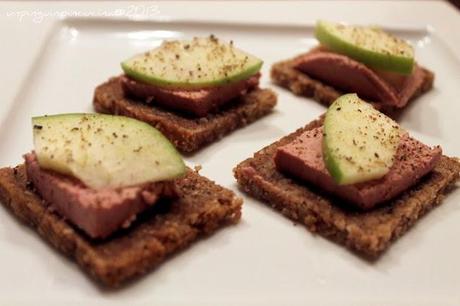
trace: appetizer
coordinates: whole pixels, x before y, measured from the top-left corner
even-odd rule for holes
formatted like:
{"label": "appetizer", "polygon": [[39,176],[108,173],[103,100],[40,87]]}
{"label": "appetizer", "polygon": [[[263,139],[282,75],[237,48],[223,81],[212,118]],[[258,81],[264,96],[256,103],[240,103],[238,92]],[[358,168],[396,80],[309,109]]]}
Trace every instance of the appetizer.
{"label": "appetizer", "polygon": [[250,158],[239,164],[234,170],[235,177],[243,190],[267,203],[295,221],[305,224],[308,229],[341,243],[371,258],[376,258],[398,237],[411,227],[417,219],[434,207],[440,204],[445,192],[459,178],[460,166],[458,159],[444,156],[440,147],[430,147],[414,139],[394,121],[354,94],[348,94],[338,98],[329,108],[324,116],[256,153]]}
{"label": "appetizer", "polygon": [[212,35],[205,38],[194,38],[189,41],[166,41],[157,48],[135,56],[122,62],[123,75],[113,78],[96,88],[93,102],[96,112],[125,115],[146,122],[159,129],[181,152],[193,152],[210,143],[222,138],[225,134],[252,122],[269,113],[276,104],[276,95],[270,89],[259,89],[260,70],[263,63],[260,59],[235,47],[233,42],[223,42]]}
{"label": "appetizer", "polygon": [[211,233],[226,224],[236,223],[240,218],[242,201],[229,190],[219,186],[186,167],[181,157],[171,143],[157,130],[150,125],[128,117],[96,114],[63,114],[33,118],[34,151],[24,155],[25,163],[16,167],[0,169],[0,201],[12,210],[13,214],[36,230],[42,237],[59,250],[74,260],[95,279],[108,286],[117,286],[129,279],[145,273],[162,262],[166,257],[190,244],[200,236]]}
{"label": "appetizer", "polygon": [[395,110],[402,109],[411,101],[432,88],[434,79],[434,74],[416,63],[412,46],[407,42],[388,33],[377,27],[354,26],[322,21],[318,21],[315,28],[315,37],[319,40],[319,45],[308,52],[289,60],[277,63],[272,66],[271,75],[273,82],[290,90],[298,95],[310,97],[325,105],[329,105],[341,95],[347,92],[356,92],[360,98],[372,103],[384,113],[393,114]]}

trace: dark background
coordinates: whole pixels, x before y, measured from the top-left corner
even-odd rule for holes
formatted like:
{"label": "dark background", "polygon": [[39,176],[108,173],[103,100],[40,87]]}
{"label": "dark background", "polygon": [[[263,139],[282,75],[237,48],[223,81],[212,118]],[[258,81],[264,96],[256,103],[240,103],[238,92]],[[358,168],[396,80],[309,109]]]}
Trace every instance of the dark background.
{"label": "dark background", "polygon": [[448,2],[449,2],[453,5],[458,9],[460,9],[460,0],[448,0]]}

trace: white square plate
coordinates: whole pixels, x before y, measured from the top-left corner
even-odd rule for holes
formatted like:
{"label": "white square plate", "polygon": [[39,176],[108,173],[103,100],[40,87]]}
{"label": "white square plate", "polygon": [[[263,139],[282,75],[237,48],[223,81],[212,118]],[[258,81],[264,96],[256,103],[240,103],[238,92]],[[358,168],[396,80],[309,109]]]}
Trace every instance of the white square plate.
{"label": "white square plate", "polygon": [[[271,84],[268,77],[271,64],[305,51],[317,44],[312,34],[313,26],[285,25],[273,23],[260,24],[183,21],[141,21],[74,18],[56,22],[5,119],[0,124],[0,166],[20,164],[22,155],[32,149],[30,117],[37,115],[70,112],[91,112],[93,89],[110,77],[120,73],[119,61],[158,45],[165,39],[186,38],[214,34],[223,39],[233,40],[237,46],[264,59],[262,87],[272,87],[279,95],[279,103],[272,114],[243,129],[239,130],[185,159],[191,165],[202,164],[202,174],[235,191],[246,200],[240,224],[226,228],[209,238],[203,240],[165,262],[161,267],[118,292],[100,289],[83,274],[75,264],[49,247],[32,231],[18,222],[4,209],[0,209],[0,302],[32,304],[38,297],[47,305],[73,301],[79,305],[114,303],[131,305],[156,303],[160,305],[300,305],[312,300],[316,304],[331,304],[368,305],[379,300],[379,305],[395,302],[417,305],[434,302],[454,303],[459,300],[460,249],[458,245],[460,192],[456,190],[446,198],[443,205],[427,215],[410,231],[400,239],[377,262],[367,262],[340,246],[310,233],[303,226],[297,226],[263,204],[239,192],[232,174],[232,168],[257,150],[304,125],[325,111],[324,107],[309,99],[297,97]],[[460,60],[430,27],[397,27],[383,23],[394,33],[411,41],[415,47],[418,61],[436,73],[435,88],[411,104],[401,117],[401,125],[427,144],[441,144],[447,155],[458,155],[460,151],[457,117],[460,106],[455,100],[459,94]]]}

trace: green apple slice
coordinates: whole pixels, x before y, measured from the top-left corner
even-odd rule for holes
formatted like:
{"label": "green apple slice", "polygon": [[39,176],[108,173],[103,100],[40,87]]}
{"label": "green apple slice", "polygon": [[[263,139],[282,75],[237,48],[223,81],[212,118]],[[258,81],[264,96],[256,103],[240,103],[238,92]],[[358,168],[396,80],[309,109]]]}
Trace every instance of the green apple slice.
{"label": "green apple slice", "polygon": [[49,116],[35,117],[31,120],[33,124],[34,147],[40,166],[45,169],[50,169],[60,173],[71,175],[79,179],[86,185],[95,189],[124,187],[149,182],[173,179],[182,175],[185,171],[185,166],[181,157],[174,147],[158,130],[143,122],[127,117],[97,114],[61,114]]}
{"label": "green apple slice", "polygon": [[411,74],[414,64],[414,50],[407,42],[388,33],[379,28],[374,27],[352,26],[323,21],[318,21],[315,28],[315,35],[320,43],[333,51],[346,55],[371,67],[403,74]]}
{"label": "green apple slice", "polygon": [[218,86],[246,79],[260,70],[263,64],[262,60],[235,47],[232,42],[228,43],[223,42],[211,35],[207,38],[195,38],[190,41],[166,41],[159,47],[124,61],[120,64],[126,75],[138,81],[158,86],[189,89]]}
{"label": "green apple slice", "polygon": [[323,154],[326,167],[331,175],[337,183],[342,185],[359,183],[383,177],[390,169],[394,161],[400,140],[401,131],[397,123],[375,109],[369,104],[363,101],[355,94],[348,94],[340,97],[330,106],[325,116],[323,131]]}

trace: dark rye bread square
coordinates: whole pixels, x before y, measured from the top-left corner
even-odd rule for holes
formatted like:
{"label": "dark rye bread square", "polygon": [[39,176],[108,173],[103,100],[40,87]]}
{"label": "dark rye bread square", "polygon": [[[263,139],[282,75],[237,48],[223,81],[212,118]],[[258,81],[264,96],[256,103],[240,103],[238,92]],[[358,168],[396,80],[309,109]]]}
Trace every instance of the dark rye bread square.
{"label": "dark rye bread square", "polygon": [[121,83],[121,77],[115,77],[97,87],[94,94],[93,104],[96,112],[132,117],[150,124],[160,130],[181,152],[193,152],[208,144],[221,138],[232,131],[242,127],[270,113],[276,104],[277,100],[275,93],[269,89],[254,89],[223,108],[220,112],[209,114],[205,117],[198,118],[177,112],[173,112],[153,104],[147,104],[125,96]]}
{"label": "dark rye bread square", "polygon": [[191,170],[183,177],[175,181],[178,194],[178,198],[174,200],[162,200],[150,209],[140,214],[137,219],[128,229],[124,229],[104,240],[93,240],[61,217],[33,191],[33,187],[27,180],[24,165],[20,165],[14,168],[0,168],[0,200],[3,205],[10,209],[15,216],[38,232],[41,237],[75,262],[92,277],[106,286],[115,287],[136,276],[142,275],[157,266],[172,254],[188,246],[200,237],[211,234],[224,225],[236,223],[240,219],[242,202],[233,192],[220,186]]}
{"label": "dark rye bread square", "polygon": [[442,156],[440,161],[433,171],[425,177],[416,185],[396,198],[378,207],[365,212],[354,210],[347,207],[342,200],[328,195],[313,186],[293,179],[277,171],[274,162],[274,155],[278,147],[287,144],[306,131],[322,125],[322,119],[318,119],[304,127],[255,153],[253,157],[241,162],[234,170],[234,174],[239,184],[244,191],[274,208],[290,219],[303,224],[313,233],[317,233],[345,246],[370,259],[375,259],[389,247],[392,242],[403,234],[421,217],[433,208],[440,204],[446,191],[452,186],[459,177],[460,165],[458,159]]}
{"label": "dark rye bread square", "polygon": [[[271,78],[274,83],[289,90],[299,96],[309,97],[322,104],[328,106],[334,102],[339,97],[345,93],[316,79],[312,78],[306,74],[298,70],[294,66],[298,58],[299,58],[305,54],[301,54],[294,58],[279,62],[272,65],[271,70]],[[432,89],[434,80],[434,73],[425,68],[421,67],[424,77],[422,85],[414,94],[411,98],[409,102],[412,101],[424,93]],[[394,107],[381,103],[373,103],[376,108],[385,113],[391,116],[396,116],[399,110]]]}

